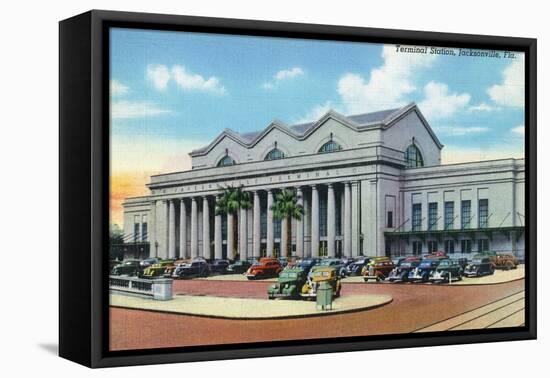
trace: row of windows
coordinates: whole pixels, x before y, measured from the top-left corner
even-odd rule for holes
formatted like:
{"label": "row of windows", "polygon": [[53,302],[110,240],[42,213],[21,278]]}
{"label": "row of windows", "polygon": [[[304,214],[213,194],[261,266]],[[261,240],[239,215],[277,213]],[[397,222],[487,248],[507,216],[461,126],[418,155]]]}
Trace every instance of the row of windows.
{"label": "row of windows", "polygon": [[[139,223],[135,222],[137,223],[134,223],[133,242],[143,242],[147,241],[148,227],[148,226],[147,222]],[[140,228],[140,224],[141,226],[141,231]]]}
{"label": "row of windows", "polygon": [[[319,150],[318,153],[326,153],[338,151],[342,150],[342,146],[336,142],[331,140],[323,145]],[[264,159],[266,161],[270,160],[274,160],[283,159],[285,156],[284,152],[279,149],[275,147],[267,153]],[[225,155],[217,164],[217,166],[220,167],[228,166],[236,164],[236,163],[229,155]]]}
{"label": "row of windows", "polygon": [[[489,212],[488,199],[480,199],[478,202],[478,228],[488,228]],[[471,227],[471,220],[473,216],[471,210],[471,200],[461,200],[461,229],[467,229]],[[454,213],[454,201],[446,201],[444,204],[444,230],[452,230],[454,227],[455,214]],[[438,214],[438,202],[432,202],[428,204],[428,230],[433,230],[437,229],[437,223],[439,219]],[[421,231],[422,223],[422,204],[417,203],[412,205],[412,231]],[[388,227],[392,227],[389,224],[390,215],[388,212]],[[390,217],[393,218],[393,213]]]}
{"label": "row of windows", "polygon": [[[448,254],[457,253],[457,252],[464,253],[472,253],[472,239],[466,239],[460,240],[459,245],[456,245],[455,240],[450,239],[444,241],[444,252]],[[477,252],[490,252],[489,239],[477,239]],[[439,245],[437,241],[434,240],[430,240],[426,242],[427,249],[426,253],[436,253],[439,249]],[[412,243],[413,255],[420,255],[424,252],[423,249],[423,243],[420,241],[413,241]]]}

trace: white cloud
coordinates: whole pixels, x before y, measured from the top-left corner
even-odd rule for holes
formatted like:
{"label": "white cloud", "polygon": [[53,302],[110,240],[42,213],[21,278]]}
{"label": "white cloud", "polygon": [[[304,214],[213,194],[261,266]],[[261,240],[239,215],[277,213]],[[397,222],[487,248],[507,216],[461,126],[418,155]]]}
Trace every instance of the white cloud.
{"label": "white cloud", "polygon": [[165,65],[159,64],[151,64],[147,66],[146,76],[148,80],[151,81],[156,89],[161,91],[166,89],[170,81],[172,81],[181,89],[190,91],[194,90],[208,92],[220,95],[226,94],[226,89],[221,85],[220,81],[217,77],[213,76],[206,78],[199,74],[193,73],[181,65],[174,65],[171,69]]}
{"label": "white cloud", "polygon": [[305,116],[295,121],[296,124],[306,123],[316,121],[330,110],[335,108],[331,102],[332,101],[327,101],[323,104],[320,104],[315,106],[307,112]]}
{"label": "white cloud", "polygon": [[499,107],[488,104],[484,102],[481,102],[481,103],[477,105],[473,105],[468,108],[468,111],[473,112],[488,112],[499,111],[502,109]]}
{"label": "white cloud", "polygon": [[147,66],[146,75],[147,79],[151,81],[157,90],[166,90],[167,86],[170,79],[170,73],[168,67],[164,65],[160,64],[151,64]]}
{"label": "white cloud", "polygon": [[304,75],[304,70],[299,67],[291,67],[293,68],[278,71],[273,77],[273,80],[266,82],[262,84],[262,88],[269,90],[275,89],[280,81],[292,79]]}
{"label": "white cloud", "polygon": [[459,94],[455,93],[450,93],[449,88],[446,84],[438,82],[431,81],[424,86],[425,99],[419,103],[419,108],[429,121],[444,118],[452,115],[465,107],[469,103],[471,96],[466,93]]}
{"label": "white cloud", "polygon": [[114,79],[113,78],[110,82],[110,90],[111,96],[122,96],[128,93],[129,89],[129,87]]}
{"label": "white cloud", "polygon": [[503,79],[501,84],[491,86],[487,91],[491,99],[496,103],[500,105],[514,107],[523,107],[524,105],[525,84],[524,75],[524,60],[522,56],[513,62],[503,70],[502,75]]}
{"label": "white cloud", "polygon": [[149,102],[140,102],[120,101],[116,101],[111,103],[111,119],[123,119],[140,118],[153,116],[170,113],[172,111],[165,109],[160,108],[156,105]]}
{"label": "white cloud", "polygon": [[525,135],[525,128],[523,124],[515,127],[510,130],[512,133],[523,136]]}
{"label": "white cloud", "polygon": [[444,134],[450,136],[462,136],[479,134],[487,132],[490,130],[488,127],[471,127],[449,126],[444,126],[442,127],[438,127],[434,129],[439,133]]}
{"label": "white cloud", "polygon": [[431,66],[436,58],[436,55],[397,53],[395,46],[385,45],[382,52],[384,63],[379,67],[372,69],[367,82],[361,75],[353,73],[345,73],[338,82],[338,92],[341,97],[347,113],[355,113],[372,111],[405,105],[407,101],[405,96],[416,90],[414,77],[418,70]]}
{"label": "white cloud", "polygon": [[281,81],[279,80],[291,79],[304,74],[304,71],[299,67],[293,67],[293,68],[285,70],[281,70],[276,73],[275,78],[275,79]]}
{"label": "white cloud", "polygon": [[226,90],[220,83],[219,78],[212,76],[207,79],[200,75],[190,72],[184,66],[176,65],[171,69],[172,78],[181,89],[188,90],[197,90],[210,92],[221,95],[225,94]]}

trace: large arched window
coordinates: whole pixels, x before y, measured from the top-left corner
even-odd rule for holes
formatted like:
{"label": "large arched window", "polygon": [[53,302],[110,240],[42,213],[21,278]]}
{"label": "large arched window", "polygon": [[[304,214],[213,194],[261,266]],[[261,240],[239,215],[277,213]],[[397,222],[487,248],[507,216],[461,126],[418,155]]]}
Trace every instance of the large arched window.
{"label": "large arched window", "polygon": [[217,166],[219,167],[230,166],[235,164],[235,162],[230,156],[226,155],[218,162]]}
{"label": "large arched window", "polygon": [[406,167],[409,168],[421,167],[424,166],[424,163],[422,155],[419,149],[413,144],[408,147],[405,152],[405,157]]}
{"label": "large arched window", "polygon": [[275,160],[284,158],[284,153],[280,150],[278,148],[274,148],[267,154],[264,160]]}
{"label": "large arched window", "polygon": [[323,145],[319,150],[320,154],[321,153],[333,152],[342,150],[342,149],[341,145],[331,140]]}

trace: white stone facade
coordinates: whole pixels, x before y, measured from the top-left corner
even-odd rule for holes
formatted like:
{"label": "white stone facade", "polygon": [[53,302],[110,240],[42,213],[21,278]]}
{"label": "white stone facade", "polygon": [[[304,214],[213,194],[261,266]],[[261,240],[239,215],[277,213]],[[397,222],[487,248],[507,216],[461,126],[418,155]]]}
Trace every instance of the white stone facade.
{"label": "white stone facade", "polygon": [[[402,108],[347,117],[331,111],[315,123],[292,126],[274,122],[261,132],[241,134],[226,129],[209,145],[191,153],[193,170],[151,176],[150,196],[127,199],[124,203],[124,233],[130,239],[150,242],[150,256],[173,257],[233,258],[231,250],[238,251],[240,258],[279,255],[281,240],[280,223],[274,220],[270,209],[275,191],[285,188],[295,190],[304,209],[303,219],[291,221],[292,249],[295,256],[355,256],[389,255],[396,256],[440,250],[458,254],[486,250],[515,252],[521,259],[524,255],[525,171],[523,158],[445,165],[441,165],[441,144],[415,103]],[[221,187],[240,186],[251,194],[253,206],[234,215],[214,215],[215,202]],[[411,145],[421,158],[420,167],[407,168],[407,150]],[[238,222],[237,241],[231,231],[233,222]],[[279,160],[264,160],[274,149]],[[339,147],[331,152],[319,152],[327,145]],[[145,219],[147,232],[137,236],[134,231],[143,229]],[[227,166],[218,166],[222,161],[235,163]]]}

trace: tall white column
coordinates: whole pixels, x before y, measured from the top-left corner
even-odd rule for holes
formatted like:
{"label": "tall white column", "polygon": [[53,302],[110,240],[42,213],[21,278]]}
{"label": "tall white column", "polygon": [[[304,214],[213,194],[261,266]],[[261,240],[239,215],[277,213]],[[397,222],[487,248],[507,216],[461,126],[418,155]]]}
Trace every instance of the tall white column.
{"label": "tall white column", "polygon": [[168,258],[175,258],[176,254],[175,236],[176,234],[175,211],[175,200],[169,200],[169,230],[168,243],[169,247]]}
{"label": "tall white column", "polygon": [[[358,181],[353,181],[351,184],[351,222],[351,247],[353,256],[358,256],[360,253],[360,247],[359,224],[360,224],[359,213],[360,206],[359,199],[359,185]],[[376,237],[373,234],[372,237]],[[366,237],[369,238],[368,234]]]}
{"label": "tall white column", "polygon": [[162,200],[162,212],[161,216],[162,222],[161,236],[160,255],[159,257],[164,258],[168,258],[168,244],[169,218],[168,220],[169,214],[169,204],[167,200]]}
{"label": "tall white column", "polygon": [[[214,255],[216,259],[220,259],[223,257],[222,250],[222,219],[221,214],[215,214],[214,223]],[[218,197],[217,196],[216,201],[220,198]]]}
{"label": "tall white column", "polygon": [[261,217],[260,199],[259,192],[255,190],[254,195],[253,222],[253,257],[260,257],[261,239],[261,222],[260,215]]}
{"label": "tall white column", "polygon": [[319,257],[319,197],[317,188],[314,184],[312,187],[311,214],[311,257]]}
{"label": "tall white column", "polygon": [[304,257],[311,257],[311,213],[310,202],[307,196],[303,192],[304,196],[303,200],[304,212],[303,220],[304,240]]}
{"label": "tall white column", "polygon": [[239,220],[240,227],[239,230],[239,253],[241,259],[247,259],[247,210],[242,208],[240,209]]}
{"label": "tall white column", "polygon": [[180,251],[179,258],[187,258],[187,212],[186,205],[184,199],[181,199],[180,202],[180,234],[179,232],[180,237],[179,239]]}
{"label": "tall white column", "polygon": [[350,183],[348,182],[344,184],[344,246],[344,256],[352,256],[351,247],[352,228],[351,227],[351,190]]}
{"label": "tall white column", "polygon": [[156,238],[157,220],[156,213],[157,201],[152,201],[151,204],[150,219],[148,227],[150,231],[148,237],[150,251],[149,249],[149,257],[156,257],[157,253],[157,236]]}
{"label": "tall white column", "polygon": [[274,240],[273,214],[271,208],[273,205],[273,194],[271,190],[268,190],[267,193],[267,246],[266,255],[269,257],[273,256]]}
{"label": "tall white column", "polygon": [[327,247],[328,257],[335,257],[335,246],[336,224],[336,220],[335,215],[336,211],[335,204],[335,197],[333,184],[328,184],[327,197]]}
{"label": "tall white column", "polygon": [[[303,217],[306,215],[302,215],[302,219],[296,220],[296,255],[300,258],[304,258],[304,230]],[[297,203],[299,206],[303,206],[303,195],[302,191],[299,186],[296,191],[297,195]]]}
{"label": "tall white column", "polygon": [[193,258],[198,257],[198,250],[199,252],[198,243],[198,212],[196,199],[192,197],[191,202],[191,257]]}
{"label": "tall white column", "polygon": [[228,213],[227,216],[227,237],[226,241],[227,249],[227,257],[231,259],[235,259],[235,250],[234,229],[234,216],[232,213]]}
{"label": "tall white column", "polygon": [[210,234],[210,216],[208,196],[203,196],[203,212],[202,210],[203,217],[203,229],[202,227],[203,235],[203,257],[207,259],[211,258]]}

